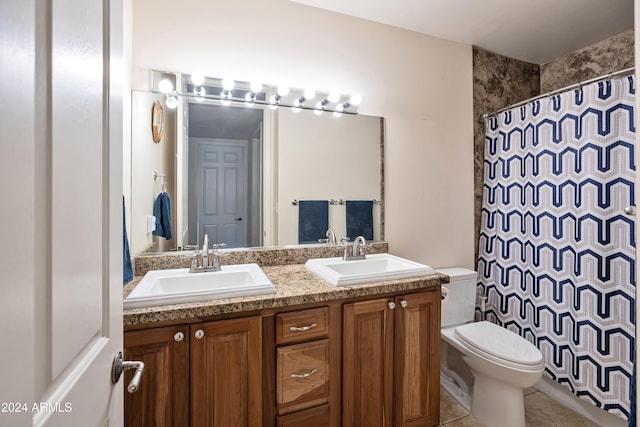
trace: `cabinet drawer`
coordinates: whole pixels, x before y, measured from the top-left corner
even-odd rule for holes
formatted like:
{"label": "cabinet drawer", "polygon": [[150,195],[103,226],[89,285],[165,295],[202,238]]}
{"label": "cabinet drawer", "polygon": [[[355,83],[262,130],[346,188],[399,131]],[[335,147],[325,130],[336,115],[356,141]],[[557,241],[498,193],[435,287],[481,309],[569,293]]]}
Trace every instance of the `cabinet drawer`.
{"label": "cabinet drawer", "polygon": [[325,427],[329,425],[329,405],[325,403],[325,405],[278,417],[277,422],[277,427]]}
{"label": "cabinet drawer", "polygon": [[[310,342],[278,348],[277,353],[277,382],[276,386],[277,394],[277,402],[279,406],[309,402],[311,406],[327,402],[329,390],[329,339]],[[296,405],[297,410],[305,406],[300,406]]]}
{"label": "cabinet drawer", "polygon": [[321,307],[321,308],[302,310],[293,312],[281,313],[276,316],[276,342],[279,344],[287,343],[309,339],[327,337],[329,329],[329,312],[328,307]]}

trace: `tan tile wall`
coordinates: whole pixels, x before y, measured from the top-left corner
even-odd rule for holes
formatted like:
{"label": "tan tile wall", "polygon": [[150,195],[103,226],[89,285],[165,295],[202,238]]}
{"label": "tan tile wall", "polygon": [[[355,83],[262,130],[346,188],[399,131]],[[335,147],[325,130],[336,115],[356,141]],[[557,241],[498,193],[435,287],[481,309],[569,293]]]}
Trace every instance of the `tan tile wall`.
{"label": "tan tile wall", "polygon": [[582,49],[554,60],[540,66],[541,94],[587,80],[605,75],[612,72],[629,68],[634,66],[634,30],[631,29]]}

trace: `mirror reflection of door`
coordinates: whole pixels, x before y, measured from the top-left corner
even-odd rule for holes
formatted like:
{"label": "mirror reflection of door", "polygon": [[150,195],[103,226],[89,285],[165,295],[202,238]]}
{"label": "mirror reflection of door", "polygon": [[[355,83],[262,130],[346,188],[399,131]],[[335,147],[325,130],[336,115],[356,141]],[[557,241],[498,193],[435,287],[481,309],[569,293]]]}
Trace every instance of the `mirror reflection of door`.
{"label": "mirror reflection of door", "polygon": [[241,120],[231,120],[230,115],[239,116],[237,110],[242,108],[193,103],[189,105],[188,174],[188,236],[186,244],[202,246],[205,232],[211,243],[226,243],[229,248],[261,245],[259,238],[261,234],[259,229],[260,219],[253,220],[253,213],[260,204],[260,170],[260,151],[263,116],[261,110],[252,110],[250,115],[245,114]]}
{"label": "mirror reflection of door", "polygon": [[226,243],[228,247],[247,247],[248,224],[247,217],[247,159],[248,141],[233,141],[207,140],[191,138],[189,142],[191,164],[189,168],[189,188],[193,187],[193,197],[189,197],[190,205],[188,210],[196,215],[190,215],[189,231],[198,233],[195,236],[191,235],[188,241],[202,244],[204,233],[208,235],[211,242]]}

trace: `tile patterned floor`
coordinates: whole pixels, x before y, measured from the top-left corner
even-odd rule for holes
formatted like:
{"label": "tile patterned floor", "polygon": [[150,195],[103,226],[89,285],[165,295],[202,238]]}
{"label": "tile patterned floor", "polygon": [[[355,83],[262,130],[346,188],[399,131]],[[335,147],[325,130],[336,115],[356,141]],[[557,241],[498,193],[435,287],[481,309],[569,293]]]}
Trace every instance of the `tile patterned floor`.
{"label": "tile patterned floor", "polygon": [[[551,399],[544,394],[534,389],[529,389],[525,391],[525,408],[526,426],[531,427],[598,427],[594,423]],[[453,427],[486,427],[477,421],[445,391],[441,389],[440,426]]]}

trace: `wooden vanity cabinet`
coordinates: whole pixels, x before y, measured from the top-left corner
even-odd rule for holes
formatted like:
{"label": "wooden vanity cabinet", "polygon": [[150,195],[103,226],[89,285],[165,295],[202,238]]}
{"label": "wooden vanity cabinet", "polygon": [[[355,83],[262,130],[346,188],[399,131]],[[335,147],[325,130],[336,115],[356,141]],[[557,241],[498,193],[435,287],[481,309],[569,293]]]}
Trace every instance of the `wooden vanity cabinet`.
{"label": "wooden vanity cabinet", "polygon": [[[139,391],[133,394],[125,392],[125,426],[138,427],[150,426],[181,427],[253,427],[262,424],[262,343],[261,320],[259,316],[241,318],[125,332],[124,336],[125,346],[125,356],[127,360],[141,360],[146,364]],[[125,377],[126,385],[132,373]]]}
{"label": "wooden vanity cabinet", "polygon": [[[330,420],[339,421],[339,386],[339,357],[336,357],[340,346],[335,345],[337,338],[331,330],[340,325],[340,306],[335,304],[330,307],[326,306],[279,313],[275,315],[275,384],[276,426],[281,427],[293,427],[336,426],[339,424]],[[274,425],[270,420],[268,426]]]}
{"label": "wooden vanity cabinet", "polygon": [[191,352],[190,356],[191,380],[191,427],[250,427],[259,426],[262,421],[262,343],[261,320],[259,316],[240,318],[195,324],[191,324]]}
{"label": "wooden vanity cabinet", "polygon": [[[403,295],[370,299],[360,298],[352,302],[332,301],[324,306],[298,306],[298,310],[279,310],[252,316],[125,332],[125,356],[127,360],[142,360],[146,366],[138,393],[125,393],[125,426],[194,427],[316,427],[363,426],[427,427],[438,425],[439,414],[440,287],[433,287]],[[133,372],[125,372],[125,385]]]}
{"label": "wooden vanity cabinet", "polygon": [[343,392],[343,426],[369,426],[422,427],[437,426],[439,421],[440,295],[437,288],[400,296],[345,304],[343,310],[343,372],[342,376]]}
{"label": "wooden vanity cabinet", "polygon": [[[189,425],[189,325],[174,326],[134,331],[124,333],[124,356],[126,360],[135,360],[145,362],[145,371],[141,378],[139,390],[135,393],[124,392],[124,426],[129,427],[168,427]],[[124,371],[123,377],[125,388],[133,376],[134,370]]]}

